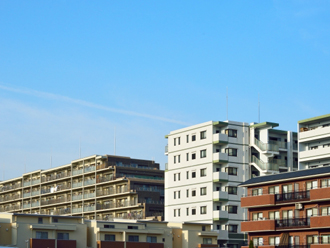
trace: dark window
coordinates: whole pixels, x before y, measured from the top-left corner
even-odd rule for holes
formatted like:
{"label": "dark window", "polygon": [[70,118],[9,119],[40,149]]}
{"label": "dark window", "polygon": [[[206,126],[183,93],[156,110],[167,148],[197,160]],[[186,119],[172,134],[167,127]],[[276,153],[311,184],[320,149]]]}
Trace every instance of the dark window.
{"label": "dark window", "polygon": [[139,236],[135,235],[129,235],[128,237],[128,241],[131,242],[139,242]]}
{"label": "dark window", "polygon": [[229,194],[237,195],[237,187],[233,186],[228,186],[227,185],[226,190],[228,193]]}
{"label": "dark window", "polygon": [[225,169],[228,175],[237,175],[237,168],[233,167],[228,167]]}
{"label": "dark window", "polygon": [[196,196],[196,190],[192,190],[192,191],[191,195],[194,196]]}
{"label": "dark window", "polygon": [[200,195],[206,195],[207,193],[206,187],[202,187],[201,189],[200,187]]}
{"label": "dark window", "polygon": [[105,234],[105,241],[115,241],[115,235],[113,234]]}
{"label": "dark window", "polygon": [[239,226],[235,225],[227,225],[227,228],[228,232],[237,233],[237,227]]}
{"label": "dark window", "polygon": [[200,209],[200,214],[206,214],[206,206],[201,206]]}
{"label": "dark window", "polygon": [[196,153],[193,153],[192,156],[192,160],[196,159]]}
{"label": "dark window", "polygon": [[178,145],[180,145],[180,137],[178,137]]}
{"label": "dark window", "polygon": [[202,177],[206,176],[206,168],[202,169],[200,169],[200,176]]}
{"label": "dark window", "polygon": [[186,161],[189,161],[189,153],[186,153]]}
{"label": "dark window", "polygon": [[237,214],[237,206],[233,206],[230,205],[226,206],[226,208],[227,212],[233,214]]}
{"label": "dark window", "polygon": [[232,137],[237,138],[237,130],[231,129],[226,129],[225,132],[228,136],[228,137]]}
{"label": "dark window", "polygon": [[189,179],[189,171],[187,171],[186,174],[186,179]]}
{"label": "dark window", "polygon": [[200,131],[200,139],[206,139],[206,131],[202,131],[201,133]]}
{"label": "dark window", "polygon": [[38,231],[36,233],[36,238],[39,239],[48,239],[48,232],[44,232]]}
{"label": "dark window", "polygon": [[128,229],[138,229],[138,226],[128,226]]}
{"label": "dark window", "polygon": [[189,135],[186,135],[186,142],[189,143]]}
{"label": "dark window", "polygon": [[150,243],[157,243],[157,237],[153,236],[147,236],[147,242]]}
{"label": "dark window", "polygon": [[53,218],[53,222],[56,223],[58,223],[58,218]]}
{"label": "dark window", "polygon": [[69,240],[69,233],[57,233],[57,239],[62,240]]}
{"label": "dark window", "polygon": [[206,227],[204,226],[202,226],[202,231],[206,231]]}
{"label": "dark window", "polygon": [[39,217],[38,220],[38,224],[43,224],[43,218]]}
{"label": "dark window", "polygon": [[225,150],[228,155],[229,156],[233,156],[237,157],[237,149],[233,148],[226,148],[226,150]]}
{"label": "dark window", "polygon": [[195,178],[196,176],[196,172],[192,172],[192,178]]}
{"label": "dark window", "polygon": [[104,225],[104,228],[115,228],[115,225]]}
{"label": "dark window", "polygon": [[202,150],[200,152],[200,158],[205,158],[206,156],[206,149]]}
{"label": "dark window", "polygon": [[192,141],[195,141],[196,139],[196,135],[192,135]]}
{"label": "dark window", "polygon": [[194,207],[192,210],[192,215],[196,215],[196,209]]}

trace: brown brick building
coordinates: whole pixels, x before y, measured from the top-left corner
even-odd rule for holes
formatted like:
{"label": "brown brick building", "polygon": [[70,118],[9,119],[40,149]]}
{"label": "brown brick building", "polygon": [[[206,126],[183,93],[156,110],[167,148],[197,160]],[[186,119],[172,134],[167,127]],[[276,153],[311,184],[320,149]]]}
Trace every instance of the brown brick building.
{"label": "brown brick building", "polygon": [[251,239],[256,247],[273,248],[277,247],[286,248],[307,248],[330,247],[330,166],[317,168],[253,178],[241,184],[240,187],[247,187],[248,195],[241,198],[241,206],[248,209],[248,219],[241,224],[242,232],[248,232],[249,243]]}

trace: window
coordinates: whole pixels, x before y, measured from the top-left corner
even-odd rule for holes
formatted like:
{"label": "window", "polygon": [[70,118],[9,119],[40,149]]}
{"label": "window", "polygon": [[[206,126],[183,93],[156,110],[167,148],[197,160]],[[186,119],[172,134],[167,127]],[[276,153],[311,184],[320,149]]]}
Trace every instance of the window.
{"label": "window", "polygon": [[186,215],[189,216],[189,208],[186,208]]}
{"label": "window", "polygon": [[203,238],[203,244],[212,244],[212,238]]}
{"label": "window", "polygon": [[139,242],[139,236],[135,235],[129,235],[128,237],[128,241],[131,242]]}
{"label": "window", "polygon": [[189,189],[187,189],[186,192],[186,196],[188,199],[189,195]]}
{"label": "window", "polygon": [[104,228],[115,228],[115,225],[104,225]]}
{"label": "window", "polygon": [[174,138],[174,146],[176,146],[176,138]]}
{"label": "window", "polygon": [[38,217],[38,224],[43,224],[43,218],[42,217]]}
{"label": "window", "polygon": [[237,173],[237,168],[233,167],[229,167],[225,168],[225,170],[226,171],[228,175],[235,175],[236,177]]}
{"label": "window", "polygon": [[262,188],[258,188],[256,189],[252,189],[252,196],[255,196],[262,195],[263,191]]}
{"label": "window", "polygon": [[324,216],[330,215],[330,207],[322,207],[321,210],[321,215]]}
{"label": "window", "polygon": [[322,180],[321,181],[321,186],[322,188],[329,187],[330,187],[330,179],[324,179]]}
{"label": "window", "polygon": [[201,133],[200,131],[200,139],[206,139],[206,131],[202,131]]}
{"label": "window", "polygon": [[273,186],[268,188],[268,193],[271,194],[279,194],[279,186]]}
{"label": "window", "polygon": [[180,163],[180,155],[178,155],[178,163]]}
{"label": "window", "polygon": [[258,246],[263,246],[263,238],[261,237],[257,237],[253,238],[253,245],[257,247]]}
{"label": "window", "polygon": [[57,233],[57,239],[62,240],[69,240],[69,233]]}
{"label": "window", "polygon": [[196,208],[192,208],[192,215],[196,215]]}
{"label": "window", "polygon": [[191,194],[193,197],[196,196],[196,190],[195,189],[191,191],[193,192]]}
{"label": "window", "polygon": [[313,189],[317,188],[317,180],[312,181],[306,182],[306,186],[307,190]]}
{"label": "window", "polygon": [[227,205],[226,207],[226,211],[231,214],[237,214],[237,211],[238,207],[236,206],[231,205]]}
{"label": "window", "polygon": [[200,152],[200,158],[205,158],[206,156],[206,149],[202,150]]}
{"label": "window", "polygon": [[293,217],[293,211],[291,210],[282,210],[282,219],[292,219]]}
{"label": "window", "polygon": [[189,135],[186,135],[186,142],[189,143]]}
{"label": "window", "polygon": [[176,173],[174,173],[174,181],[176,181]]}
{"label": "window", "polygon": [[310,244],[318,244],[318,236],[316,235],[312,235],[314,236],[307,236],[307,242],[308,246]]}
{"label": "window", "polygon": [[192,135],[192,141],[195,141],[196,139],[196,135],[194,135],[196,134]]}
{"label": "window", "polygon": [[200,187],[200,195],[203,196],[201,195],[206,195],[207,194],[206,187],[202,187],[201,189]]}
{"label": "window", "polygon": [[233,186],[228,186],[227,185],[226,190],[228,193],[229,194],[237,195],[237,187]]}
{"label": "window", "polygon": [[321,235],[321,240],[322,244],[329,244],[330,242],[330,235],[328,234],[324,235]]}
{"label": "window", "polygon": [[178,137],[178,145],[180,145],[180,137]]}
{"label": "window", "polygon": [[147,242],[150,243],[157,243],[157,237],[153,236],[147,236]]}
{"label": "window", "polygon": [[180,181],[180,173],[178,173],[178,181]]}
{"label": "window", "polygon": [[261,212],[257,213],[252,213],[252,220],[254,221],[258,220],[262,220],[263,218],[263,213]]}
{"label": "window", "polygon": [[201,177],[205,177],[206,175],[206,168],[202,168],[204,169],[200,169],[200,175]]}
{"label": "window", "polygon": [[269,237],[269,245],[275,246],[274,245],[278,246],[280,242],[280,237]]}
{"label": "window", "polygon": [[180,191],[178,191],[178,199],[180,199]]}
{"label": "window", "polygon": [[227,225],[226,228],[227,231],[228,229],[228,232],[235,233],[237,233],[237,229],[238,225]]}
{"label": "window", "polygon": [[138,226],[128,226],[128,229],[138,229]]}
{"label": "window", "polygon": [[233,148],[226,148],[225,151],[228,155],[229,156],[233,156],[237,157],[237,149]]}
{"label": "window", "polygon": [[180,217],[180,210],[182,209],[177,209],[178,211],[178,217]]}
{"label": "window", "polygon": [[318,149],[318,146],[314,146],[310,147],[310,150],[314,150]]}
{"label": "window", "polygon": [[176,156],[172,157],[174,158],[174,165],[176,162]]}
{"label": "window", "polygon": [[115,235],[113,234],[105,234],[105,241],[117,241],[115,239]]}
{"label": "window", "polygon": [[174,217],[176,217],[176,209],[174,209],[173,212]]}
{"label": "window", "polygon": [[189,153],[186,153],[186,161],[189,161]]}
{"label": "window", "polygon": [[39,239],[48,239],[48,232],[44,232],[38,231],[36,233],[36,238]]}
{"label": "window", "polygon": [[276,220],[280,219],[280,216],[279,211],[271,211],[273,212],[269,212],[269,219],[273,220],[276,219]]}
{"label": "window", "polygon": [[174,191],[174,199],[176,199],[176,191]]}
{"label": "window", "polygon": [[228,136],[228,137],[232,137],[237,138],[237,130],[231,129],[226,129],[225,132]]}
{"label": "window", "polygon": [[202,227],[202,231],[206,231],[206,226],[203,225]]}
{"label": "window", "polygon": [[195,178],[196,176],[196,172],[194,170],[192,173],[192,178]]}
{"label": "window", "polygon": [[196,159],[196,153],[192,153],[192,160]]}
{"label": "window", "polygon": [[200,209],[200,214],[206,214],[206,206],[201,206]]}
{"label": "window", "polygon": [[58,223],[58,218],[53,218],[53,222],[56,223]]}
{"label": "window", "polygon": [[186,174],[186,179],[189,179],[189,171],[187,171]]}

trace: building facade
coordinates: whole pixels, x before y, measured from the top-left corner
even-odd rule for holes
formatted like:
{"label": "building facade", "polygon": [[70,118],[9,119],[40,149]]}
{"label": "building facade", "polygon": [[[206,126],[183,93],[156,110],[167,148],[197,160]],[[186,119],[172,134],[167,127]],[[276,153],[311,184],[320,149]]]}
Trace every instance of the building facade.
{"label": "building facade", "polygon": [[136,219],[144,218],[150,216],[163,216],[164,202],[164,171],[159,170],[159,165],[153,161],[145,160],[132,159],[128,157],[112,156],[107,155],[103,156],[96,155],[72,161],[70,164],[46,170],[40,170],[24,174],[20,177],[13,179],[0,182],[0,212],[6,212],[59,215],[76,216],[81,216],[87,219],[110,220],[113,218]]}
{"label": "building facade", "polygon": [[243,188],[238,188],[238,185],[252,177],[294,170],[298,169],[297,154],[297,134],[274,129],[279,124],[267,122],[256,124],[250,124],[242,122],[227,121],[223,122],[208,122],[173,131],[167,136],[168,142],[165,153],[168,157],[165,173],[165,221],[180,222],[188,220],[195,222],[211,223],[214,230],[218,230],[218,241],[221,246],[233,247],[240,247],[246,239],[240,228],[241,221],[245,219],[246,211],[240,207],[240,198],[245,193]]}
{"label": "building facade", "polygon": [[239,185],[247,188],[248,195],[241,198],[241,207],[248,209],[248,219],[241,224],[241,230],[248,233],[249,240],[252,240],[255,246],[269,248],[281,247],[282,248],[289,248],[293,247],[302,248],[307,248],[330,247],[330,166],[311,169],[301,170],[294,172],[290,172],[253,178]]}
{"label": "building facade", "polygon": [[330,114],[320,116],[299,121],[298,123],[299,139],[299,163],[300,169],[304,169],[330,165]]}

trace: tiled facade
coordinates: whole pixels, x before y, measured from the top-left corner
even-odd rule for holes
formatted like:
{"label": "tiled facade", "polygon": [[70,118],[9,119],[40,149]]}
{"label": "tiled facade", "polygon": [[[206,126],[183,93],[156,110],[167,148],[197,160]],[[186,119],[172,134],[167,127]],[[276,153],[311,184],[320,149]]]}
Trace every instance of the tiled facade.
{"label": "tiled facade", "polygon": [[159,165],[153,161],[132,159],[128,157],[110,156],[109,155],[101,156],[96,155],[72,161],[70,164],[46,170],[40,170],[25,174],[21,177],[0,182],[0,212],[8,212],[42,214],[82,216],[87,219],[111,220],[112,218],[135,219],[139,219],[151,216],[163,216],[164,206],[164,171],[159,170]]}

